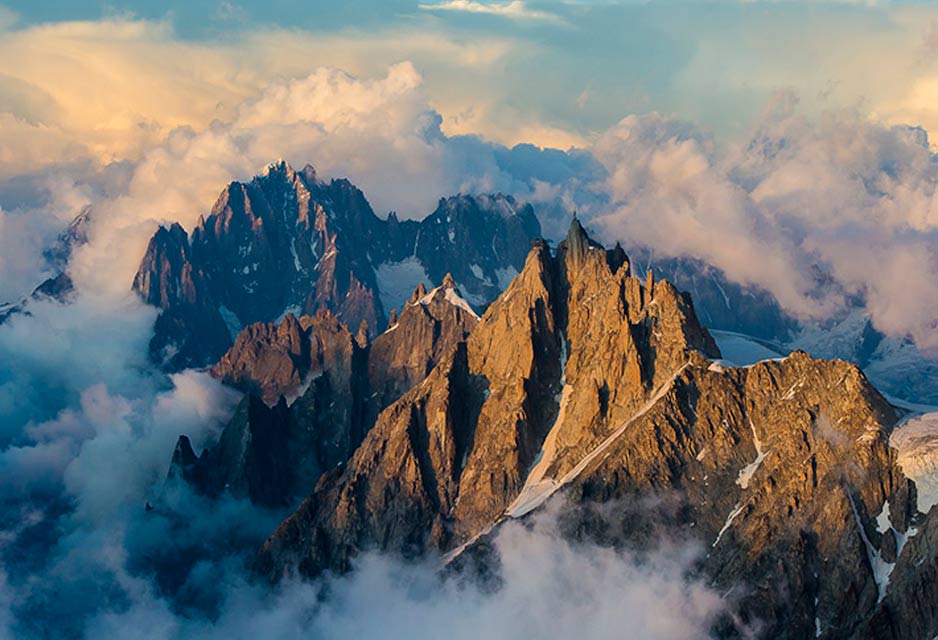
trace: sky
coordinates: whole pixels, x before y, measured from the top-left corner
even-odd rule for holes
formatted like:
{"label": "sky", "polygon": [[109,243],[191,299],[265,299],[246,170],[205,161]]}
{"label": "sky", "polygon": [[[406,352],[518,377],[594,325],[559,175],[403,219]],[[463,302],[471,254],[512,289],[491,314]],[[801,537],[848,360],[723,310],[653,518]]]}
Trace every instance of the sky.
{"label": "sky", "polygon": [[[591,139],[627,114],[655,111],[687,118],[720,133],[747,134],[770,96],[783,88],[798,92],[805,110],[854,106],[885,121],[920,124],[932,130],[938,125],[934,96],[938,88],[935,49],[938,45],[938,14],[931,6],[834,3],[523,2],[483,3],[470,1],[302,3],[275,0],[271,2],[37,2],[10,4],[0,20],[15,41],[30,40],[33,46],[58,43],[29,66],[8,54],[2,72],[6,84],[38,84],[30,106],[36,108],[47,97],[70,109],[84,96],[74,81],[67,96],[43,86],[35,72],[75,51],[102,63],[106,55],[155,55],[161,48],[183,45],[197,68],[178,69],[174,94],[194,88],[185,84],[195,74],[217,70],[218,57],[234,59],[210,97],[204,89],[186,112],[171,98],[169,104],[134,105],[125,126],[143,122],[165,128],[185,123],[204,126],[265,80],[303,76],[317,66],[334,66],[361,77],[379,76],[389,64],[410,59],[423,76],[431,105],[441,113],[446,133],[476,133],[502,143],[530,142],[564,148]],[[85,116],[101,116],[89,104]],[[50,69],[48,83],[60,81]]]}
{"label": "sky", "polygon": [[[330,2],[108,2],[32,0],[0,6],[0,303],[17,300],[61,268],[48,251],[77,214],[91,208],[89,239],[64,264],[77,289],[68,306],[42,300],[0,327],[0,636],[23,632],[51,602],[70,605],[62,616],[88,637],[112,637],[146,629],[152,638],[251,630],[251,622],[289,631],[310,621],[316,589],[296,584],[275,595],[257,593],[237,570],[237,554],[223,545],[190,576],[192,594],[205,589],[218,600],[215,621],[183,615],[153,585],[140,564],[234,529],[261,540],[281,517],[235,502],[208,508],[189,494],[174,498],[188,525],[167,548],[169,523],[144,526],[139,505],[159,489],[176,436],[185,430],[198,445],[213,441],[238,399],[202,371],[163,376],[146,361],[146,348],[157,312],[133,296],[129,285],[156,226],[177,221],[190,230],[231,179],[248,180],[280,157],[299,167],[310,161],[323,177],[350,177],[380,214],[425,217],[440,198],[458,193],[502,191],[533,203],[549,236],[562,233],[574,208],[602,241],[645,245],[661,256],[690,256],[715,266],[734,282],[768,291],[790,315],[806,322],[833,321],[850,309],[867,315],[879,331],[938,353],[938,6],[923,3],[779,2],[564,2],[453,0]],[[571,548],[538,530],[506,532],[501,544],[535,553],[523,562],[583,579],[569,588],[596,595],[595,602],[573,602],[515,566],[504,603],[474,592],[421,596],[421,590],[368,589],[368,585],[426,585],[426,571],[368,559],[363,577],[333,586],[350,601],[372,598],[386,612],[446,619],[483,611],[485,623],[507,630],[512,612],[528,606],[533,618],[510,621],[529,633],[546,611],[573,628],[592,605],[598,638],[625,623],[655,624],[659,610],[688,612],[673,628],[649,630],[649,637],[696,637],[720,606],[705,587],[682,579],[698,550],[596,565],[603,552]],[[387,619],[363,618],[340,603],[317,613],[332,631],[383,627]],[[637,574],[649,588],[635,589]]]}

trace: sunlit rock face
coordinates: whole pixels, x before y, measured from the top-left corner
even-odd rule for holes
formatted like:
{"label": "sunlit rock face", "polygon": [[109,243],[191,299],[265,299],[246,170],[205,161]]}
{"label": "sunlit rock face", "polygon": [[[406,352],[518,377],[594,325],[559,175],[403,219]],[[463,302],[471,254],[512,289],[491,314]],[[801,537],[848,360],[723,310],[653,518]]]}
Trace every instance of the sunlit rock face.
{"label": "sunlit rock face", "polygon": [[888,438],[898,415],[854,364],[814,359],[802,352],[742,368],[725,365],[709,333],[698,322],[691,301],[666,281],[632,278],[628,257],[619,249],[607,250],[592,242],[576,221],[554,254],[543,243],[532,248],[521,274],[489,308],[465,341],[457,343],[422,382],[384,410],[347,465],[323,476],[315,490],[266,542],[255,565],[268,578],[346,569],[361,550],[375,547],[411,556],[434,552],[456,568],[477,555],[502,522],[527,517],[560,500],[562,527],[573,537],[619,546],[647,548],[663,535],[693,541],[703,549],[696,571],[728,596],[734,612],[718,622],[713,633],[728,638],[751,632],[760,637],[907,637],[903,616],[915,617],[917,625],[932,625],[931,608],[899,606],[896,594],[932,569],[911,568],[907,553],[932,555],[913,538],[919,518],[914,484],[903,474]]}
{"label": "sunlit rock face", "polygon": [[298,317],[326,309],[354,331],[363,325],[372,337],[386,326],[391,310],[404,304],[409,293],[419,284],[439,284],[450,271],[467,299],[480,308],[489,303],[522,267],[530,241],[540,235],[540,227],[530,205],[521,205],[509,196],[458,196],[441,200],[438,209],[420,221],[400,220],[393,211],[385,220],[374,213],[362,192],[346,180],[320,181],[309,164],[299,173],[281,161],[248,183],[233,182],[223,190],[208,216],[201,218],[190,235],[177,225],[154,234],[134,282],[134,289],[148,302],[163,309],[151,347],[151,356],[171,369],[211,364],[221,357],[243,327],[254,322],[272,322],[291,312]]}

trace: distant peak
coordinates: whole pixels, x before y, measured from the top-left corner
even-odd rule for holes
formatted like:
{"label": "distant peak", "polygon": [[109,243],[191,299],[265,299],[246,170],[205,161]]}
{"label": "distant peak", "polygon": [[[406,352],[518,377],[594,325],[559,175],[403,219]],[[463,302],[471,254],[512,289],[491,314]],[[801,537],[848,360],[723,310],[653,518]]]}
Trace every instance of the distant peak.
{"label": "distant peak", "polygon": [[290,175],[295,173],[290,164],[284,159],[281,158],[268,164],[265,168],[264,175],[270,175],[273,173],[285,173]]}
{"label": "distant peak", "polygon": [[447,272],[443,279],[442,284],[443,289],[452,289],[456,288],[455,280],[450,272]]}

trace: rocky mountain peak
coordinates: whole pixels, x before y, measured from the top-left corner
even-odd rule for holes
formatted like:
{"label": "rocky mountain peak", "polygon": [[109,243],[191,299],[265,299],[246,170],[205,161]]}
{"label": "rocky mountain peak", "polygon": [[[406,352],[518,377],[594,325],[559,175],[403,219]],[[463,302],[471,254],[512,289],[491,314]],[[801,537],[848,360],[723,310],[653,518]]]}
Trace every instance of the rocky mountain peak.
{"label": "rocky mountain peak", "polygon": [[[254,322],[269,322],[291,311],[297,315],[313,314],[322,307],[330,310],[346,324],[356,328],[365,320],[371,338],[386,325],[387,311],[402,304],[416,282],[440,283],[448,271],[472,304],[482,307],[495,297],[521,267],[528,242],[541,232],[532,208],[506,196],[462,196],[442,201],[439,208],[421,221],[377,218],[363,193],[345,178],[321,182],[310,164],[298,173],[287,163],[279,160],[250,182],[232,182],[224,189],[208,215],[201,218],[189,238],[181,229],[174,231],[179,260],[189,265],[155,272],[159,285],[146,284],[148,266],[143,262],[134,285],[144,298],[163,309],[176,308],[176,333],[156,335],[151,351],[156,354],[172,351],[186,355],[169,358],[171,368],[189,364],[205,365],[215,361],[243,327]],[[212,325],[225,324],[229,330],[213,337],[201,334],[205,323],[185,327],[186,318],[196,316],[196,311],[212,316]],[[184,269],[199,275],[198,299],[173,297],[186,289],[181,279]],[[165,253],[166,239],[154,237],[147,255]],[[158,291],[170,292],[169,296],[149,296]]]}
{"label": "rocky mountain peak", "polygon": [[[464,357],[441,360],[425,382],[384,411],[343,473],[331,478],[265,546],[264,562],[281,571],[287,540],[312,535],[309,544],[331,539],[330,547],[317,549],[304,566],[342,567],[357,540],[379,535],[371,526],[391,518],[401,529],[390,538],[380,533],[381,544],[395,545],[397,539],[422,539],[442,551],[476,537],[513,510],[551,492],[532,494],[529,486],[553,486],[654,394],[701,351],[718,356],[718,352],[679,294],[651,305],[639,282],[629,276],[622,248],[608,253],[579,230],[572,230],[570,248],[560,247],[555,257],[545,242],[533,243],[522,270],[467,336]],[[383,491],[374,474],[411,466],[420,472],[395,500],[418,512],[405,522],[396,515],[398,508],[348,491]],[[426,446],[449,437],[468,443],[460,459],[444,456]],[[568,279],[570,260],[593,265],[597,278]],[[423,304],[408,304],[396,325],[429,309]],[[358,514],[341,525],[330,514],[349,512]],[[288,553],[313,553],[304,542]],[[414,299],[441,298],[439,289]]]}
{"label": "rocky mountain peak", "polygon": [[586,231],[574,213],[571,223],[565,238],[562,242],[565,251],[572,261],[578,261],[584,258],[591,247],[597,248],[601,248],[591,241]]}
{"label": "rocky mountain peak", "polygon": [[415,304],[421,300],[427,294],[425,285],[421,281],[417,286],[411,296],[409,301],[411,304]]}
{"label": "rocky mountain peak", "polygon": [[[804,353],[737,369],[715,361],[720,353],[694,313],[692,301],[666,280],[632,278],[622,248],[605,251],[576,226],[554,256],[544,243],[534,243],[521,272],[462,341],[441,358],[423,382],[386,407],[345,467],[323,478],[311,496],[270,537],[258,555],[257,569],[274,580],[296,571],[312,576],[326,569],[344,571],[362,548],[378,548],[411,555],[432,551],[455,563],[478,548],[483,559],[489,534],[509,519],[524,519],[560,494],[566,502],[561,527],[567,534],[617,545],[641,545],[658,532],[680,532],[709,550],[694,570],[726,596],[731,613],[720,622],[721,634],[731,638],[755,628],[766,637],[904,637],[903,615],[930,629],[938,618],[938,607],[914,596],[917,584],[935,574],[935,554],[915,534],[915,488],[898,467],[887,440],[897,414],[853,364],[816,360]],[[411,303],[400,316],[418,317],[427,307]],[[890,572],[901,567],[909,573],[890,581]],[[925,525],[934,539],[931,517]]]}

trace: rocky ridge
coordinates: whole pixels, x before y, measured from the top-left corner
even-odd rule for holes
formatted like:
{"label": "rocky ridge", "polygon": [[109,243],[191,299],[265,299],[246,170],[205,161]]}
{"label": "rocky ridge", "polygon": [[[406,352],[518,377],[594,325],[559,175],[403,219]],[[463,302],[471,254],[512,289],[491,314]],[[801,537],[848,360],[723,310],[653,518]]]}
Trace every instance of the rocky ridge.
{"label": "rocky ridge", "polygon": [[391,308],[404,302],[403,288],[410,292],[419,283],[438,283],[451,270],[464,294],[477,305],[485,305],[500,292],[502,284],[522,266],[528,243],[541,232],[531,207],[518,205],[510,196],[458,196],[441,200],[437,209],[421,221],[401,220],[393,212],[384,220],[375,215],[363,193],[347,180],[320,181],[310,164],[298,172],[282,161],[247,183],[233,182],[222,192],[208,216],[201,218],[190,235],[176,224],[154,234],[132,285],[144,300],[163,309],[150,346],[153,358],[171,369],[211,364],[224,354],[244,325],[277,320],[286,314],[311,315],[324,308],[356,331],[362,325],[371,337],[386,325]]}

